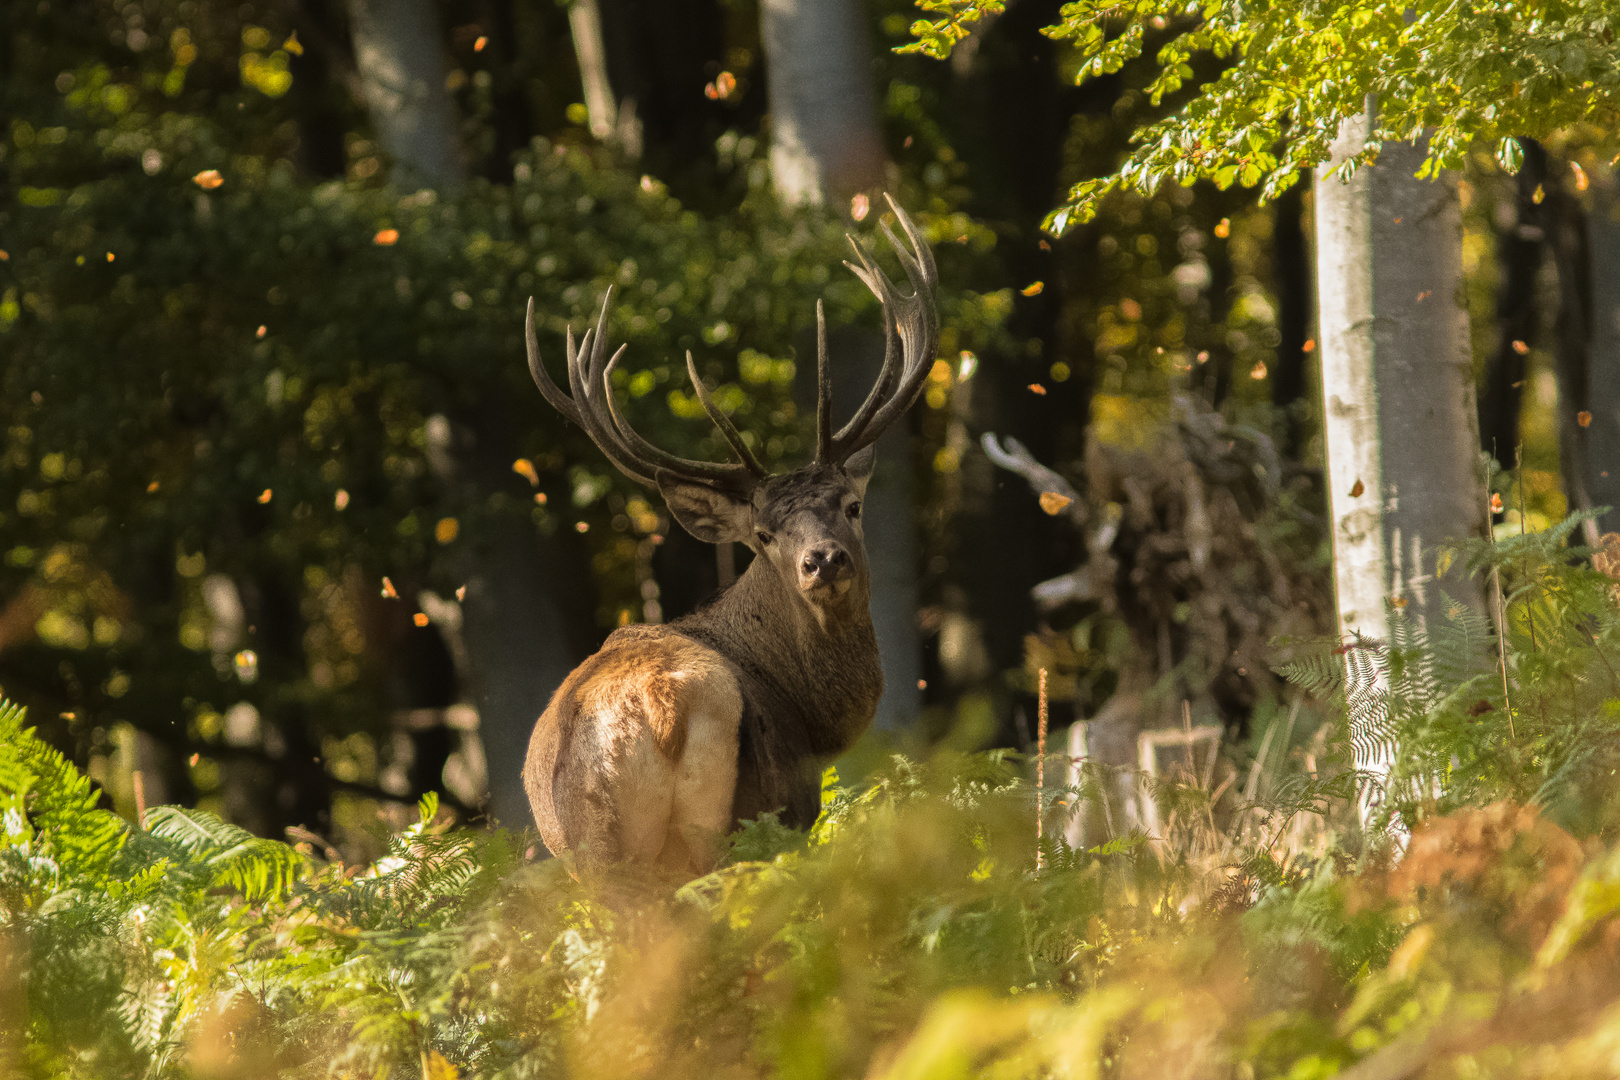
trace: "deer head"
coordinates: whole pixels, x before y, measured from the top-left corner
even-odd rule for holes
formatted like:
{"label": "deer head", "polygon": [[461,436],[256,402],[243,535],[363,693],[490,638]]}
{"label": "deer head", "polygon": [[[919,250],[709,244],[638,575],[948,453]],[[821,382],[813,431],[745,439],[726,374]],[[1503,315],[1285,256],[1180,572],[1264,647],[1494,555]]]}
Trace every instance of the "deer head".
{"label": "deer head", "polygon": [[554,383],[541,364],[531,298],[525,327],[530,372],[544,397],[568,419],[581,426],[612,463],[630,479],[659,490],[672,514],[693,536],[710,543],[743,542],[781,582],[819,610],[868,603],[869,577],[860,523],[861,502],[874,466],[876,440],[908,410],[922,392],[937,342],[937,272],[930,250],[908,216],[889,198],[889,202],[910,245],[902,245],[885,223],[881,226],[910,280],[911,296],[902,296],[857,240],[849,238],[859,264],[845,263],[882,303],[887,351],[879,377],[863,404],[841,428],[833,430],[825,319],[818,300],[818,389],[816,452],[811,464],[775,477],[765,470],[699,378],[690,350],[687,354],[687,371],[698,399],[737,459],[730,463],[684,460],[655,447],[631,428],[612,394],[611,375],[625,352],[623,345],[609,358],[604,337],[612,289],[604,299],[597,323],[576,345],[570,328],[567,338],[568,394]]}

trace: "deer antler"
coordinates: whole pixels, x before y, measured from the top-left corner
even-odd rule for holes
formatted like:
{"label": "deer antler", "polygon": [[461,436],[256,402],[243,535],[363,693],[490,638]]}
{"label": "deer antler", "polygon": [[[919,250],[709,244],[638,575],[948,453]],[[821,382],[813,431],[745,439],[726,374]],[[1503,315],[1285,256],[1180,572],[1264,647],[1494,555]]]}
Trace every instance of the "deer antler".
{"label": "deer antler", "polygon": [[[908,216],[891,197],[886,196],[911,246],[903,246],[885,223],[881,226],[909,278],[913,294],[903,297],[854,238],[849,238],[861,265],[845,262],[883,305],[886,349],[882,371],[864,403],[837,434],[832,431],[830,373],[823,308],[818,301],[817,464],[841,465],[855,453],[875,442],[918,398],[932,363],[938,335],[936,300],[938,277],[931,251]],[[663,451],[635,432],[618,406],[611,389],[611,376],[624,352],[623,345],[609,358],[606,348],[606,322],[613,292],[607,289],[595,328],[588,329],[576,347],[571,327],[566,335],[569,394],[562,391],[545,371],[539,352],[532,297],[528,305],[525,328],[528,362],[533,379],[544,397],[565,417],[580,426],[623,474],[651,488],[660,473],[745,493],[769,475],[700,380],[691,353],[687,353],[688,374],[699,401],[738,460],[724,464],[683,459]]]}
{"label": "deer antler", "polygon": [[[830,435],[830,413],[825,388],[818,408],[818,460],[840,465],[858,451],[875,442],[920,396],[936,350],[938,335],[937,291],[938,275],[931,251],[906,213],[886,193],[886,198],[910,244],[909,252],[884,222],[880,225],[909,279],[913,295],[900,297],[892,283],[852,235],[849,240],[861,265],[845,262],[879,300],[884,310],[886,348],[884,363],[874,387],[850,421],[834,435]],[[824,336],[820,343],[819,367],[824,373],[827,365]],[[828,382],[824,374],[820,380],[824,388]]]}
{"label": "deer antler", "polygon": [[619,409],[611,390],[611,375],[626,349],[622,345],[611,358],[607,357],[605,331],[612,294],[611,286],[605,295],[596,327],[587,331],[576,349],[571,327],[567,336],[567,368],[572,396],[563,392],[550,378],[540,358],[532,297],[526,315],[526,342],[530,373],[543,396],[564,416],[580,426],[622,473],[651,488],[660,470],[680,479],[745,491],[768,475],[700,381],[689,351],[688,373],[701,404],[738,458],[738,462],[724,464],[683,459],[659,449],[634,430]]}

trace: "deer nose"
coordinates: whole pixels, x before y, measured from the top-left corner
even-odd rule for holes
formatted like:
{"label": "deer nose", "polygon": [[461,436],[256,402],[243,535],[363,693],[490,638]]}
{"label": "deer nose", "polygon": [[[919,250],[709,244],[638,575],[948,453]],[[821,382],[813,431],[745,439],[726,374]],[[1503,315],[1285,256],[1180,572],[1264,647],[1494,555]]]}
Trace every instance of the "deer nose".
{"label": "deer nose", "polygon": [[824,543],[806,550],[801,560],[801,571],[805,578],[814,583],[834,583],[850,573],[851,561],[847,550],[835,543]]}

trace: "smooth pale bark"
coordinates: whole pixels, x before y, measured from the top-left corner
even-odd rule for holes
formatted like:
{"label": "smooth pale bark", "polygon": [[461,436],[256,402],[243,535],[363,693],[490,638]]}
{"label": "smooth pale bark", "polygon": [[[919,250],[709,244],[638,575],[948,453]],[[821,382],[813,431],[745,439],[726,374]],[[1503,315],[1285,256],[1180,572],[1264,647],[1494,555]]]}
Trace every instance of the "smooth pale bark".
{"label": "smooth pale bark", "polygon": [[[1482,607],[1480,588],[1455,565],[1443,579],[1435,578],[1437,552],[1449,539],[1481,535],[1486,510],[1477,447],[1476,413],[1466,310],[1462,307],[1461,224],[1455,179],[1417,180],[1424,151],[1410,144],[1385,144],[1376,165],[1362,169],[1347,184],[1326,175],[1327,169],[1363,147],[1369,116],[1345,122],[1330,164],[1320,169],[1315,190],[1318,298],[1326,450],[1333,530],[1335,581],[1341,634],[1388,640],[1390,601],[1405,601],[1407,614],[1432,624],[1440,618],[1444,596]],[[1381,758],[1357,763],[1384,773],[1391,763]]]}
{"label": "smooth pale bark", "polygon": [[444,189],[460,185],[466,174],[456,135],[457,118],[445,86],[446,69],[436,11],[430,0],[348,0],[356,63],[366,105],[380,144],[396,163],[395,183],[404,188],[414,184]]}
{"label": "smooth pale bark", "polygon": [[641,126],[636,114],[636,102],[632,97],[616,98],[609,72],[608,50],[602,24],[600,0],[572,0],[568,8],[571,35],[574,43],[591,133],[598,140],[615,144],[630,158],[640,158],[642,150]]}
{"label": "smooth pale bark", "polygon": [[761,32],[767,67],[772,139],[770,157],[774,186],[788,205],[817,205],[881,187],[886,177],[886,157],[877,123],[870,63],[872,58],[861,7],[857,0],[762,0],[760,7]]}

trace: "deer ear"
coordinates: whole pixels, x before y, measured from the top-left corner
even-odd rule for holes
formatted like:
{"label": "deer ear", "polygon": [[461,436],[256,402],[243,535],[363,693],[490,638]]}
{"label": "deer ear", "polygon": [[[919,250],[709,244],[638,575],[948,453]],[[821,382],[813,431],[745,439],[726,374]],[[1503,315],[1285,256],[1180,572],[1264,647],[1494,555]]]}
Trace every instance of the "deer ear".
{"label": "deer ear", "polygon": [[875,466],[875,446],[868,446],[853,454],[843,465],[844,470],[854,485],[857,495],[863,497]]}
{"label": "deer ear", "polygon": [[691,535],[704,542],[718,544],[749,539],[751,530],[752,510],[748,501],[708,484],[679,479],[660,469],[656,478],[659,489],[672,515]]}

